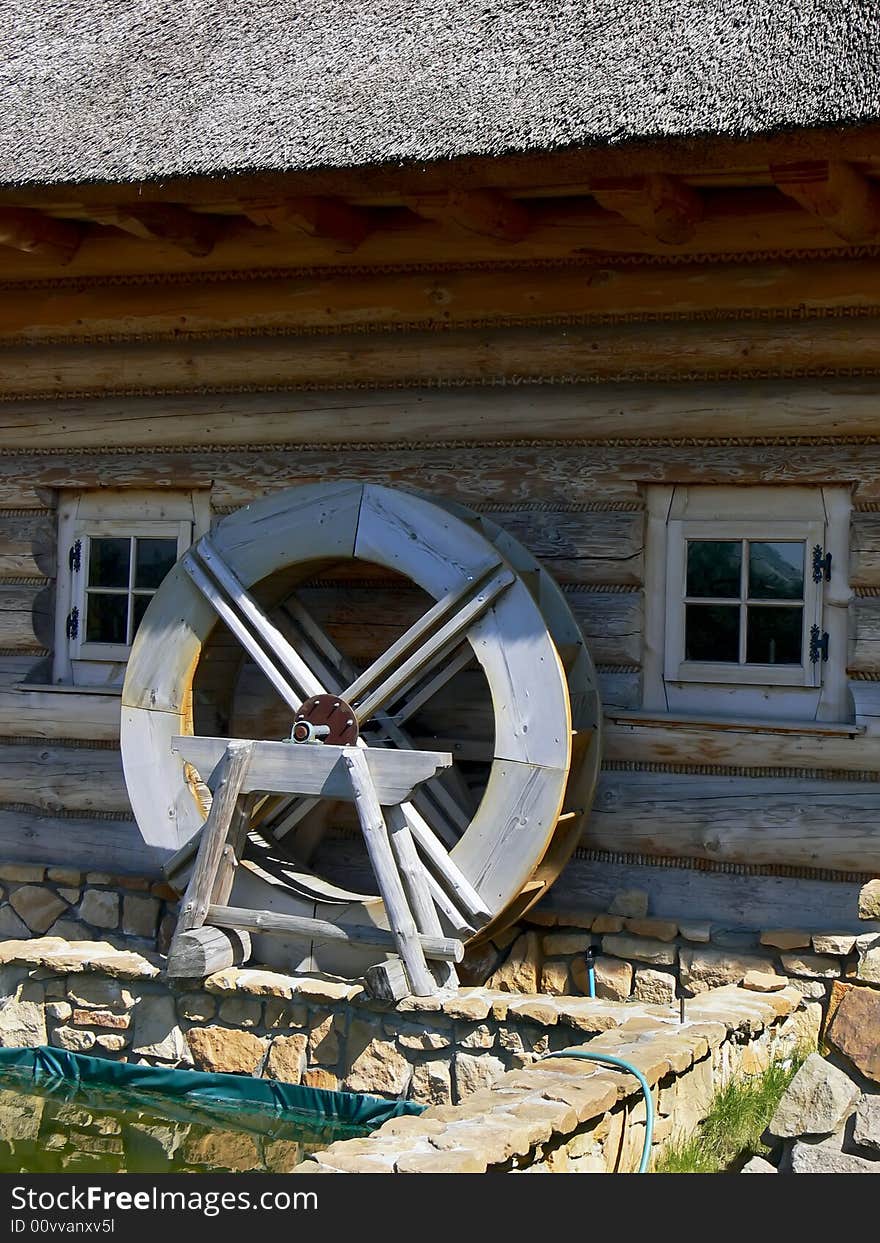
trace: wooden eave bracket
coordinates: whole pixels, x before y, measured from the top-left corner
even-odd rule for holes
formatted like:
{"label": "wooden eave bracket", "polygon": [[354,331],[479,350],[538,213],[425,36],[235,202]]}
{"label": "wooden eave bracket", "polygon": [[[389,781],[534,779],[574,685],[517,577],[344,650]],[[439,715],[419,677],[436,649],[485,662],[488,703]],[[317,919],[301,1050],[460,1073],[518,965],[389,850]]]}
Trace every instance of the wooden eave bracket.
{"label": "wooden eave bracket", "polygon": [[298,232],[337,243],[336,249],[342,252],[352,252],[363,242],[373,229],[368,213],[337,198],[325,196],[299,196],[280,200],[243,200],[240,204],[241,211],[256,225],[274,229],[279,232]]}
{"label": "wooden eave bracket", "polygon": [[9,207],[0,207],[0,246],[38,255],[54,260],[61,264],[69,263],[78,249],[83,236],[83,228],[73,221],[56,219],[29,208]]}
{"label": "wooden eave bracket", "polygon": [[698,191],[676,178],[662,173],[640,177],[620,179],[595,179],[590,182],[591,193],[600,206],[621,216],[648,235],[666,244],[680,244],[690,241],[703,214],[703,201]]}
{"label": "wooden eave bracket", "polygon": [[470,191],[451,191],[445,194],[407,197],[404,204],[421,217],[444,223],[451,222],[471,232],[509,243],[520,242],[531,229],[532,219],[528,208],[522,203],[496,191],[487,189]]}
{"label": "wooden eave bracket", "polygon": [[823,220],[831,231],[845,241],[858,244],[874,240],[880,232],[880,187],[851,164],[843,161],[814,160],[795,163],[770,165],[771,177],[778,188],[812,214]]}
{"label": "wooden eave bracket", "polygon": [[167,242],[196,257],[204,257],[212,250],[222,231],[222,222],[211,216],[194,212],[177,204],[161,203],[128,204],[90,210],[91,218],[100,224],[112,226],[141,239]]}

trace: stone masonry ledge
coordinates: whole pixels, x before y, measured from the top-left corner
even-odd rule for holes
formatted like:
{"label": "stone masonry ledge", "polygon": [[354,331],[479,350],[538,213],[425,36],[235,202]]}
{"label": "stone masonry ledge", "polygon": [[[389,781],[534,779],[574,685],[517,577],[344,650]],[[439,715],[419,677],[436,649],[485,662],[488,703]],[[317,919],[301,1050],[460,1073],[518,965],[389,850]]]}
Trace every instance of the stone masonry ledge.
{"label": "stone masonry ledge", "polygon": [[152,954],[149,959],[140,953],[116,948],[108,942],[94,941],[71,942],[59,937],[45,937],[36,939],[0,941],[0,966],[15,965],[40,969],[60,975],[87,973],[98,973],[119,979],[136,980],[152,979],[159,975],[161,959]]}
{"label": "stone masonry ledge", "polygon": [[[369,1137],[336,1142],[293,1169],[295,1173],[436,1172],[605,1172],[636,1167],[643,1140],[645,1115],[640,1089],[633,1076],[562,1055],[504,1073],[493,1086],[476,1091],[457,1105],[433,1105],[420,1115],[390,1120]],[[656,1007],[601,1003],[603,1014],[617,1018],[582,1047],[623,1057],[643,1072],[653,1091],[657,1111],[656,1144],[669,1137],[676,1125],[693,1126],[706,1111],[713,1092],[734,1073],[753,1073],[769,1064],[770,1058],[795,1049],[803,1040],[805,999],[796,988],[759,977],[749,987],[727,986],[706,992],[688,1003],[685,1022]],[[566,1021],[568,998],[532,998],[536,1005],[557,1007],[558,1021]],[[574,1012],[577,1030],[598,1032],[595,1022],[584,1026],[582,1017],[595,1002],[589,999]],[[515,999],[510,994],[499,1003],[509,1009]],[[468,995],[489,1004],[480,989]]]}

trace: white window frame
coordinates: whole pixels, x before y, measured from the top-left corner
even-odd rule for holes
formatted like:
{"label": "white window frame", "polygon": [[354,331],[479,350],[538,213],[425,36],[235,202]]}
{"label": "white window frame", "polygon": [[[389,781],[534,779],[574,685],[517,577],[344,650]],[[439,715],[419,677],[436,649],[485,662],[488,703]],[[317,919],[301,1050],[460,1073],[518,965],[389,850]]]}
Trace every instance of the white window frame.
{"label": "white window frame", "polygon": [[[847,678],[848,612],[852,593],[849,583],[849,543],[852,485],[706,485],[646,484],[644,488],[647,515],[644,584],[645,618],[642,681],[642,710],[668,717],[694,717],[706,720],[760,719],[802,722],[847,722],[853,719],[853,705]],[[742,538],[803,538],[807,545],[804,626],[809,645],[809,627],[818,623],[820,635],[828,634],[828,659],[813,667],[806,654],[805,666],[718,665],[684,661],[684,539],[697,535]],[[832,556],[832,581],[817,584],[814,602],[807,604],[806,589],[812,586],[812,550],[816,543]]]}
{"label": "white window frame", "polygon": [[[682,520],[669,521],[667,543],[667,612],[664,673],[666,679],[675,681],[772,685],[819,686],[821,677],[821,660],[813,664],[809,658],[811,630],[815,624],[822,631],[822,585],[814,582],[812,574],[812,552],[817,544],[824,549],[825,523],[817,521],[790,521],[778,522]],[[686,572],[687,546],[693,540],[796,542],[804,544],[804,584],[801,647],[803,661],[797,665],[776,665],[745,662],[734,663],[687,661],[685,657]],[[746,638],[744,597],[735,598],[741,610],[740,649],[744,653]]]}
{"label": "white window frame", "polygon": [[[131,643],[113,644],[86,640],[89,568],[92,539],[100,538],[153,538],[176,539],[177,560],[192,544],[192,521],[174,521],[156,522],[97,519],[77,522],[75,532],[75,543],[79,543],[79,569],[72,573],[72,607],[77,610],[77,635],[70,640],[70,659],[106,662],[126,662],[131,649]],[[113,594],[125,595],[127,600],[138,594],[152,596],[156,589],[144,590],[134,588],[135,557],[130,556],[128,588],[116,590]]]}
{"label": "white window frame", "polygon": [[[180,490],[105,489],[61,494],[58,507],[58,567],[52,684],[58,688],[120,693],[131,645],[88,643],[85,639],[85,599],[88,577],[89,542],[92,537],[164,537],[177,539],[178,556],[211,528],[210,489]],[[69,639],[66,626],[73,608],[78,608],[78,635]],[[71,551],[80,539],[79,571],[72,568]]]}

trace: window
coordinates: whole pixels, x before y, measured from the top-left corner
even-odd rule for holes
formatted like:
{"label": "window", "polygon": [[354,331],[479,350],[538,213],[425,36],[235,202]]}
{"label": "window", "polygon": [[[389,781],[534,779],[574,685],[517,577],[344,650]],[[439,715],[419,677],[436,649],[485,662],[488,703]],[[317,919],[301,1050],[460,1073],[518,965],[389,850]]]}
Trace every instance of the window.
{"label": "window", "polygon": [[846,488],[758,487],[653,487],[648,490],[649,525],[646,574],[645,707],[706,715],[841,719],[849,713],[845,674],[846,632],[845,604],[849,596],[846,561],[850,498]]}
{"label": "window", "polygon": [[209,527],[208,493],[161,493],[104,491],[65,497],[59,506],[59,564],[55,654],[53,662],[53,684],[116,690],[122,684],[130,648],[153,594],[187,547]]}

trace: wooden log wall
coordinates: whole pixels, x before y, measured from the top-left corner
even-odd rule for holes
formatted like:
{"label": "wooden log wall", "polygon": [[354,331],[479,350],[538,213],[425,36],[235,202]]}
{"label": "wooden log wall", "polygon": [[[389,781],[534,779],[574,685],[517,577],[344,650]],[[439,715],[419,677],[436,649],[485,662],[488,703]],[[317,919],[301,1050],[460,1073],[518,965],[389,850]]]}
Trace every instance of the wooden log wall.
{"label": "wooden log wall", "polygon": [[[880,435],[877,430],[880,259],[839,256],[703,268],[619,267],[594,284],[585,323],[583,273],[578,267],[493,273],[312,275],[297,288],[275,276],[202,287],[87,283],[49,295],[37,285],[0,311],[0,738],[0,857],[32,841],[98,862],[103,841],[114,859],[148,866],[127,806],[118,753],[118,698],[47,689],[54,609],[55,508],[62,489],[211,487],[212,510],[220,516],[277,487],[350,478],[418,488],[474,506],[522,540],[557,578],[586,636],[598,669],[606,714],[605,769],[582,851],[596,857],[676,860],[704,870],[728,866],[797,872],[820,883],[880,870]],[[848,668],[860,731],[772,729],[757,724],[730,729],[628,716],[640,708],[644,639],[645,485],[650,484],[835,484],[853,487]],[[338,627],[358,630],[354,596],[339,603]],[[373,610],[394,612],[394,593],[371,592]],[[440,325],[437,307],[452,307]]]}

